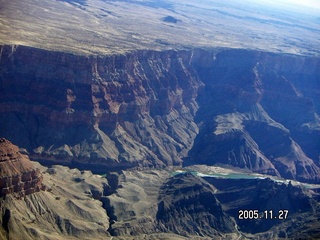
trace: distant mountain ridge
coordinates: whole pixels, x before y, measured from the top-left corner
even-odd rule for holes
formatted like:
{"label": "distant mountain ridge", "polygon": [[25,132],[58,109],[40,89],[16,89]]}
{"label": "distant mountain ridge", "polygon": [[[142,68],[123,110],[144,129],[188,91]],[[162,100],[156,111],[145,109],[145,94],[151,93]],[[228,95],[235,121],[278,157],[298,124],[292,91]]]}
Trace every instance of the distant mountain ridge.
{"label": "distant mountain ridge", "polygon": [[1,109],[0,116],[1,129],[0,134],[28,150],[32,159],[99,170],[122,169],[134,167],[156,167],[179,166],[183,164],[204,163],[208,165],[223,164],[307,182],[319,182],[320,130],[319,112],[320,108],[320,71],[318,58],[246,50],[224,49],[177,51],[137,51],[123,55],[88,57],[18,46],[2,46],[0,66],[1,95],[0,100]]}

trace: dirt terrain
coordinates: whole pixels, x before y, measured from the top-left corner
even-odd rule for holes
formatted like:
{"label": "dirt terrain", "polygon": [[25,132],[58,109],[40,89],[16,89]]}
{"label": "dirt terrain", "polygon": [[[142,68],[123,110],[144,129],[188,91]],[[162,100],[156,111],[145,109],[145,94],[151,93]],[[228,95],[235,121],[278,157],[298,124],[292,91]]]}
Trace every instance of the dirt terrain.
{"label": "dirt terrain", "polygon": [[[144,1],[130,0],[51,0],[35,1],[1,0],[0,19],[0,43],[30,46],[58,51],[71,52],[82,54],[119,54],[138,49],[151,49],[156,50],[222,47],[240,48],[289,53],[319,55],[319,9],[313,8],[305,9],[299,6],[273,4],[248,0],[223,2],[216,0],[193,1],[149,0]],[[165,21],[165,19],[174,19],[174,21]]]}

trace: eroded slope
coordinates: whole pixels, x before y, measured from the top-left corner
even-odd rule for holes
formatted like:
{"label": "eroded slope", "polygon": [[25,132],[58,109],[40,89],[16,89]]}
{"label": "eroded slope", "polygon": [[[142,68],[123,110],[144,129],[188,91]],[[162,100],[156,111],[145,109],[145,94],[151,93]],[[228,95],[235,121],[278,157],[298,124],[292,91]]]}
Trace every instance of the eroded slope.
{"label": "eroded slope", "polygon": [[298,179],[304,181],[319,181],[319,164],[318,160],[320,139],[319,124],[319,84],[320,76],[318,68],[319,60],[315,58],[299,58],[287,55],[278,56],[245,51],[227,51],[216,54],[212,63],[203,64],[195,62],[201,79],[203,79],[205,86],[197,101],[200,107],[196,120],[200,129],[192,149],[188,158],[195,163],[200,162],[210,165],[218,163],[231,165],[263,173],[278,175],[288,178]]}
{"label": "eroded slope", "polygon": [[11,195],[6,196],[6,198],[1,199],[2,233],[6,239],[107,239],[110,235],[108,231],[109,223],[109,217],[106,212],[102,207],[102,203],[99,200],[104,193],[104,188],[108,187],[106,179],[88,172],[81,172],[75,169],[71,170],[66,167],[56,166],[48,169],[43,167],[37,163],[32,163],[42,170],[43,178],[43,182],[46,187],[46,191],[38,192],[28,195],[20,200]]}
{"label": "eroded slope", "polygon": [[17,143],[28,150],[32,158],[48,163],[52,162],[101,171],[134,167],[157,167],[180,166],[184,163],[224,164],[248,169],[252,171],[280,176],[301,181],[319,182],[320,135],[319,104],[319,58],[241,50],[216,49],[212,50],[172,51],[157,52],[153,51],[139,51],[121,55],[94,57],[84,57],[63,53],[23,47],[3,46],[1,58],[1,110],[0,122],[2,126],[0,134]]}
{"label": "eroded slope", "polygon": [[[315,238],[319,237],[318,229],[319,225],[317,219],[319,215],[319,195],[316,189],[306,189],[300,186],[294,186],[289,183],[280,183],[270,179],[234,179],[210,177],[204,178],[197,177],[189,172],[170,176],[168,171],[146,170],[148,171],[123,171],[118,177],[118,187],[114,193],[106,197],[106,207],[108,212],[112,211],[110,225],[111,234],[116,237],[133,238],[139,238],[143,236],[147,239],[158,236],[159,233],[176,234],[191,239],[221,238],[226,239],[250,239],[254,238],[269,239],[280,239],[293,238],[297,236]],[[254,209],[258,211],[260,218],[265,210],[273,211],[274,216],[278,216],[279,210],[285,210],[289,213],[282,219],[261,218],[255,219],[239,219],[239,210],[250,210]]]}

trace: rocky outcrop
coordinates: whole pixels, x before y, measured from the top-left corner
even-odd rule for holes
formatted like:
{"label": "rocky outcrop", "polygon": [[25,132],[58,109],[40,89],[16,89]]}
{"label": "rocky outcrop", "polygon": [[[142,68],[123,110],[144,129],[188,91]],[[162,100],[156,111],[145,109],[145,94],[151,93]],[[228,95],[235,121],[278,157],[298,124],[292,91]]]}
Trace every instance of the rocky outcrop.
{"label": "rocky outcrop", "polygon": [[169,231],[178,233],[182,235],[195,235],[216,237],[224,233],[232,233],[236,232],[235,222],[223,211],[222,206],[214,194],[217,190],[215,188],[206,182],[199,178],[194,176],[190,173],[183,174],[179,174],[169,179],[160,189],[157,217],[159,224],[159,228],[163,231]]}
{"label": "rocky outcrop", "polygon": [[319,114],[319,59],[316,58],[245,50],[225,49],[178,51],[136,51],[122,55],[100,56],[80,56],[19,46],[1,46],[0,79],[2,83],[0,99],[0,134],[8,138],[29,151],[31,159],[66,164],[76,167],[89,168],[97,171],[114,170],[135,167],[163,167],[197,163],[210,165],[223,164],[244,168],[257,172],[281,176],[302,181],[319,182],[320,171],[319,166],[320,119]]}
{"label": "rocky outcrop", "polygon": [[28,195],[21,199],[17,199],[11,194],[0,200],[0,232],[4,234],[2,239],[53,239],[107,239],[111,236],[108,231],[109,222],[109,218],[99,199],[103,198],[104,192],[104,188],[108,187],[108,183],[106,179],[98,175],[94,175],[88,171],[81,171],[61,166],[54,166],[48,169],[35,162],[32,163],[41,170],[43,178],[43,183],[47,186],[47,190],[38,192]]}
{"label": "rocky outcrop", "polygon": [[[81,171],[58,165],[46,168],[37,163],[33,162],[36,167],[40,169],[43,174],[43,182],[47,187],[47,191],[42,191],[31,194],[19,199],[10,194],[4,198],[0,198],[0,236],[4,239],[142,239],[204,239],[211,238],[236,239],[240,238],[247,239],[257,238],[264,239],[285,238],[297,236],[317,238],[319,231],[319,195],[316,188],[308,189],[288,183],[282,183],[269,179],[233,179],[209,177],[201,178],[189,172],[175,175],[167,170],[138,170],[122,171],[118,173],[107,174],[107,178],[113,180],[112,184],[103,176],[93,174],[89,171]],[[241,210],[258,209],[260,214],[267,210],[273,210],[275,215],[279,209],[289,210],[287,219],[250,219],[242,220],[238,217]]]}
{"label": "rocky outcrop", "polygon": [[[192,172],[180,173],[175,175],[165,170],[151,170],[133,171],[123,171],[117,175],[117,187],[113,193],[101,199],[110,217],[110,224],[109,231],[112,236],[122,238],[139,238],[143,236],[147,239],[152,239],[152,235],[156,233],[176,234],[191,239],[213,238],[236,239],[240,237],[244,239],[255,239],[259,237],[263,239],[284,239],[298,234],[315,238],[318,236],[319,197],[316,185],[311,189],[307,189],[295,183],[287,182],[282,183],[269,178],[263,179],[234,179],[226,177],[205,177],[201,178],[192,174]],[[240,219],[238,210],[257,210],[259,215],[258,219],[249,219],[248,215],[245,219]],[[270,219],[270,214],[266,219],[262,217],[265,210],[272,211],[274,219]],[[279,213],[282,209],[288,211],[285,218],[283,214],[283,219],[279,219]],[[298,228],[304,232],[300,234]],[[297,229],[291,227],[295,225]]]}
{"label": "rocky outcrop", "polygon": [[[207,181],[218,189],[216,197],[224,206],[226,210],[226,212],[236,220],[239,229],[243,232],[257,234],[255,233],[267,232],[273,227],[293,219],[301,215],[301,220],[309,215],[312,216],[316,216],[314,207],[318,205],[310,195],[308,191],[299,186],[294,186],[290,183],[286,184],[277,182],[270,179],[228,179],[210,178],[204,178]],[[256,219],[247,217],[243,218],[239,217],[239,210],[256,210],[260,216]],[[282,216],[279,217],[279,211],[283,213],[284,210],[289,212],[286,217]],[[272,211],[272,220],[269,211]],[[268,212],[268,217],[265,213],[266,209]]]}
{"label": "rocky outcrop", "polygon": [[[144,234],[150,234],[160,232],[158,228],[156,219],[159,191],[160,187],[170,175],[170,173],[164,170],[147,170],[145,171],[122,171],[117,177],[117,186],[112,194],[109,195],[102,199],[103,205],[110,217],[110,225],[108,230],[112,236],[140,236]],[[114,179],[114,175],[108,173],[107,177],[111,175],[111,179]]]}
{"label": "rocky outcrop", "polygon": [[110,226],[109,230],[112,236],[119,237],[133,237],[138,238],[143,235],[148,236],[157,233],[175,234],[193,239],[197,236],[208,237],[226,236],[236,235],[235,223],[224,211],[220,202],[216,199],[215,195],[216,189],[207,182],[198,177],[188,173],[171,176],[169,171],[163,170],[144,170],[142,171],[123,171],[118,177],[118,187],[114,193],[102,199],[105,207],[110,216]]}
{"label": "rocky outcrop", "polygon": [[43,177],[39,169],[33,167],[33,166],[27,155],[23,155],[19,152],[19,148],[11,143],[11,142],[1,137],[0,142],[0,197],[3,197],[9,194],[12,194],[19,198],[45,189],[45,187],[42,183]]}

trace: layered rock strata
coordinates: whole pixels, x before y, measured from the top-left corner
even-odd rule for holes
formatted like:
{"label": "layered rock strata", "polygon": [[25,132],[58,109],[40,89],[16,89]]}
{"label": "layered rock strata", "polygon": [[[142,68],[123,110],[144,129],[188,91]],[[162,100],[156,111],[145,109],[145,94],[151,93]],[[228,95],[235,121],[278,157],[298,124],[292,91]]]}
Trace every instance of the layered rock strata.
{"label": "layered rock strata", "polygon": [[2,87],[1,93],[1,122],[4,134],[16,140],[19,145],[28,149],[32,158],[63,163],[89,164],[98,166],[105,165],[109,167],[153,166],[162,167],[170,165],[181,165],[183,159],[191,147],[198,128],[193,119],[198,106],[195,101],[200,83],[190,64],[188,55],[173,51],[161,52],[145,51],[118,56],[96,57],[82,57],[63,53],[47,52],[42,50],[22,47],[13,48],[6,46],[2,47],[1,72]]}
{"label": "layered rock strata", "polygon": [[47,186],[47,190],[38,192],[28,195],[21,199],[17,199],[11,194],[0,200],[0,239],[24,239],[28,240],[39,239],[50,239],[54,240],[61,239],[110,239],[110,235],[108,231],[109,222],[109,218],[99,199],[104,195],[104,188],[108,186],[107,180],[99,175],[94,175],[88,171],[81,171],[61,166],[54,166],[48,169],[35,162],[31,163],[41,170],[43,177],[43,183]]}
{"label": "layered rock strata", "polygon": [[33,193],[38,192],[42,189],[46,189],[42,183],[43,177],[39,169],[34,168],[31,162],[27,156],[20,153],[18,147],[14,145],[9,141],[1,137],[0,142],[0,197],[3,197],[9,194],[12,194],[19,198]]}
{"label": "layered rock strata", "polygon": [[308,181],[319,182],[320,178],[319,163],[320,123],[319,112],[320,92],[318,87],[320,82],[319,59],[290,55],[265,53],[242,50],[227,50],[212,55],[212,60],[207,59],[206,63],[197,61],[195,65],[200,78],[205,81],[205,87],[197,100],[200,107],[196,118],[199,128],[199,133],[196,138],[193,147],[188,156],[188,160],[192,163],[203,163],[208,165],[217,164],[226,164],[252,170],[257,172],[281,176],[302,181]]}
{"label": "layered rock strata", "polygon": [[302,181],[318,182],[320,174],[319,165],[320,148],[319,87],[320,75],[318,58],[244,50],[224,49],[177,51],[138,51],[121,55],[99,56],[80,56],[59,52],[54,52],[19,46],[1,46],[0,93],[0,134],[8,138],[29,151],[31,159],[88,168],[98,171],[121,169],[133,167],[157,167],[180,166],[184,163],[200,163],[210,165],[223,164],[244,168],[257,172],[281,176]]}
{"label": "layered rock strata", "polygon": [[236,234],[235,223],[224,211],[221,204],[216,198],[214,194],[217,190],[205,181],[189,173],[175,176],[170,176],[170,172],[163,170],[149,170],[145,171],[123,171],[119,176],[119,184],[117,190],[112,194],[102,199],[105,207],[110,216],[110,226],[109,230],[112,236],[137,236],[147,235],[155,233],[174,233],[178,235],[188,237],[194,239],[196,235],[201,239],[207,237],[215,238],[219,236],[229,237]]}
{"label": "layered rock strata", "polygon": [[[139,238],[152,239],[152,234],[159,233],[173,233],[191,239],[215,239],[219,238],[228,239],[254,239],[258,238],[265,239],[280,239],[293,238],[297,235],[316,239],[319,235],[319,194],[314,192],[320,189],[315,185],[309,189],[295,183],[286,182],[282,183],[269,178],[263,179],[252,179],[220,177],[197,177],[190,172],[173,174],[165,170],[152,170],[132,171],[123,171],[117,175],[117,185],[113,193],[102,198],[102,200],[110,218],[109,233],[115,237],[133,239]],[[254,209],[259,212],[259,217],[255,219],[247,216],[242,219],[239,215],[240,210],[249,210]],[[273,217],[262,217],[266,210],[273,212]],[[285,217],[278,217],[279,211],[289,211]]]}

